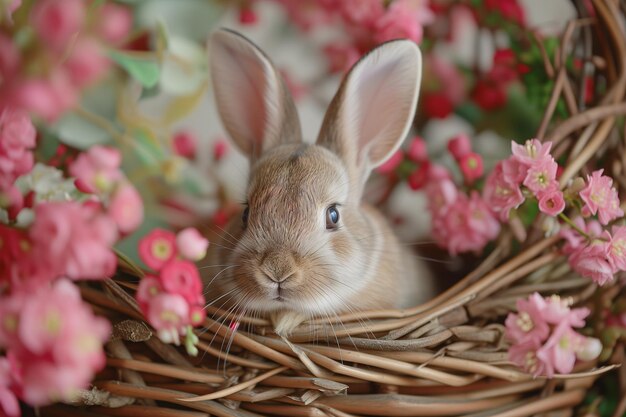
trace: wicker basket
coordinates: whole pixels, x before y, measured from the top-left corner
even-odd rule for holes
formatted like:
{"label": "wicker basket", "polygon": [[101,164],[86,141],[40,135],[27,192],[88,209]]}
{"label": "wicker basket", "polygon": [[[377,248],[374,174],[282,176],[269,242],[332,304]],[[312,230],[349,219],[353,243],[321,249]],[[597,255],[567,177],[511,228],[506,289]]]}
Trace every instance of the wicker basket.
{"label": "wicker basket", "polygon": [[[503,317],[514,308],[515,300],[536,291],[546,295],[557,293],[596,311],[624,294],[617,284],[599,289],[595,284],[572,273],[557,248],[555,237],[544,237],[539,223],[527,229],[525,241],[515,245],[512,231],[503,232],[494,249],[475,270],[435,299],[411,309],[374,311],[344,315],[334,322],[319,319],[306,324],[288,340],[275,336],[267,320],[248,317],[240,318],[236,329],[224,311],[212,310],[200,337],[198,358],[190,358],[177,349],[158,340],[144,322],[132,295],[142,271],[123,266],[114,280],[82,287],[83,297],[114,323],[114,337],[107,347],[109,357],[106,370],[98,376],[91,391],[84,392],[80,406],[57,405],[43,409],[41,415],[172,416],[344,416],[373,415],[398,416],[433,416],[458,415],[514,417],[560,411],[569,416],[598,375],[613,368],[611,364],[580,363],[572,375],[533,379],[507,361],[507,342],[503,336]],[[582,16],[568,24],[554,63],[544,53],[545,71],[554,81],[554,88],[537,137],[554,143],[555,154],[568,157],[561,184],[602,165],[616,180],[624,193],[626,186],[626,132],[616,131],[616,117],[626,114],[626,4],[617,0],[592,0],[595,16]],[[567,72],[565,58],[574,52],[594,67],[585,73],[606,81],[605,95],[593,98],[594,107],[586,108],[580,91],[585,80]],[[570,117],[561,121],[554,121],[555,108],[562,97]]]}

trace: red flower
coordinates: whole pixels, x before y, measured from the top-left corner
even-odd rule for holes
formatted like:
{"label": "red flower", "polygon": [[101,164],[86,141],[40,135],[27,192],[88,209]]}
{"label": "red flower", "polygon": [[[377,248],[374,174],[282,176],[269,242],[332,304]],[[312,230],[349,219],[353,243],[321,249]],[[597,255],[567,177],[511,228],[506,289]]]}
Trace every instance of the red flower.
{"label": "red flower", "polygon": [[507,97],[503,86],[499,84],[490,82],[487,80],[479,80],[472,93],[472,98],[478,106],[485,110],[494,110],[503,106],[506,102]]}
{"label": "red flower", "polygon": [[525,25],[525,14],[523,8],[519,4],[517,0],[485,0],[484,5],[487,10],[499,12],[504,18],[512,21],[521,25]]}
{"label": "red flower", "polygon": [[450,115],[454,109],[451,101],[444,93],[440,92],[434,92],[425,94],[422,100],[425,113],[427,117],[443,119]]}

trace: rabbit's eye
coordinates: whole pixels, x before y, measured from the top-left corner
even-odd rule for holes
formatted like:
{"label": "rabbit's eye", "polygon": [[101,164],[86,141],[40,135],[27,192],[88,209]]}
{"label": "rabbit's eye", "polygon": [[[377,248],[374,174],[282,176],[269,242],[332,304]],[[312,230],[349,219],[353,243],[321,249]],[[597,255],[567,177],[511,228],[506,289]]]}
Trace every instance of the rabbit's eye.
{"label": "rabbit's eye", "polygon": [[340,216],[339,217],[339,212],[334,204],[333,206],[328,207],[326,211],[326,229],[337,229]]}
{"label": "rabbit's eye", "polygon": [[244,226],[246,226],[248,221],[249,211],[249,207],[246,207],[242,214],[242,221]]}

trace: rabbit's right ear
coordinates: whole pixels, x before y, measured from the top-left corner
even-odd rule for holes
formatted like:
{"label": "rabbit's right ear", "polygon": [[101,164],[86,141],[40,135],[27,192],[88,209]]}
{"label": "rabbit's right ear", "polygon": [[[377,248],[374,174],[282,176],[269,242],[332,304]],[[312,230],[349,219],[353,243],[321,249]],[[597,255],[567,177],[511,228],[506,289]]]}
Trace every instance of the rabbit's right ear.
{"label": "rabbit's right ear", "polygon": [[421,53],[416,44],[408,40],[394,40],[379,46],[366,55],[355,65],[344,79],[327,112],[316,144],[334,151],[345,163],[356,191],[359,196],[363,186],[372,169],[382,164],[398,149],[409,130],[416,110],[421,80]]}
{"label": "rabbit's right ear", "polygon": [[283,143],[301,143],[300,124],[293,100],[280,75],[271,62],[258,47],[237,32],[221,29],[212,34],[209,43],[210,72],[218,109],[223,125],[237,146],[254,162],[265,150]]}

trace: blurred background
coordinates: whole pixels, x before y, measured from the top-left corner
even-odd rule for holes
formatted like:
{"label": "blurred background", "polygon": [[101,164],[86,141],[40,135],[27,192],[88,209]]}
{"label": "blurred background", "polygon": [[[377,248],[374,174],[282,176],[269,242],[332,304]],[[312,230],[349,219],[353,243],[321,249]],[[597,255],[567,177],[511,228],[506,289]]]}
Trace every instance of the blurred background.
{"label": "blurred background", "polygon": [[[460,163],[447,151],[447,142],[463,133],[481,164],[473,174],[477,179],[510,152],[510,140],[523,141],[535,135],[555,81],[553,75],[545,72],[545,58],[554,59],[566,23],[579,12],[585,15],[584,1],[552,0],[344,0],[128,0],[116,2],[93,1],[80,5],[81,0],[69,0],[57,11],[53,2],[5,0],[9,13],[2,26],[22,50],[19,75],[3,82],[0,103],[28,110],[38,121],[42,147],[40,160],[54,160],[62,170],[76,153],[96,144],[114,145],[123,151],[124,171],[140,192],[146,208],[142,227],[119,244],[120,249],[136,260],[137,239],[156,226],[180,227],[210,225],[220,227],[237,211],[245,189],[248,164],[225,135],[218,118],[209,81],[206,39],[215,28],[226,27],[239,31],[262,48],[282,72],[295,98],[306,140],[314,141],[325,111],[343,75],[357,59],[379,43],[396,38],[408,38],[419,44],[423,52],[424,72],[420,101],[413,129],[402,150],[374,175],[366,198],[384,208],[405,242],[432,241],[432,226],[424,190],[428,167],[438,165],[469,190],[480,189],[480,181],[468,181]],[[63,38],[63,30],[79,21],[84,27],[79,38],[65,38],[76,45],[64,53],[54,40]],[[585,58],[567,57],[572,71],[585,73]],[[2,43],[6,66],[14,52]],[[557,104],[557,118],[567,116],[561,99]],[[36,38],[31,24],[37,13],[47,17],[35,22]],[[434,240],[445,249],[447,244],[435,235]],[[575,94],[585,94],[586,84]],[[22,5],[11,15],[15,3]]]}

